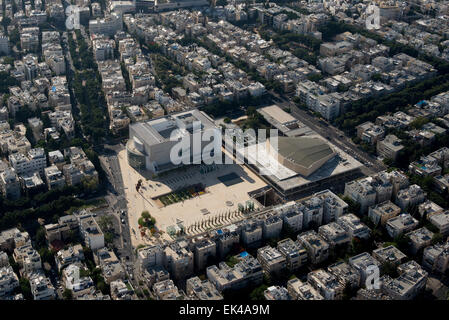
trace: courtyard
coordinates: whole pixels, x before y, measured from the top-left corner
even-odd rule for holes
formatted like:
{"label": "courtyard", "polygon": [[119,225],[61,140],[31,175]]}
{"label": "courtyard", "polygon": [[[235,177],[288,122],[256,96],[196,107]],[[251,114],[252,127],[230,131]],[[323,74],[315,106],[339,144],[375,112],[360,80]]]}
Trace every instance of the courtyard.
{"label": "courtyard", "polygon": [[[182,167],[155,177],[147,172],[139,172],[128,164],[126,150],[121,150],[118,155],[128,209],[128,216],[132,243],[134,247],[149,241],[140,235],[138,224],[142,211],[147,210],[156,220],[156,227],[163,232],[162,237],[166,239],[171,239],[167,232],[167,228],[171,229],[175,226],[181,225],[190,230],[190,234],[198,233],[212,227],[212,220],[215,226],[221,223],[237,221],[244,217],[238,213],[239,208],[246,206],[248,200],[254,204],[254,210],[259,206],[249,197],[248,193],[266,186],[265,182],[246,167],[237,164],[209,165],[195,165]],[[136,185],[141,179],[141,186],[137,192]],[[191,228],[195,223],[202,228]]]}

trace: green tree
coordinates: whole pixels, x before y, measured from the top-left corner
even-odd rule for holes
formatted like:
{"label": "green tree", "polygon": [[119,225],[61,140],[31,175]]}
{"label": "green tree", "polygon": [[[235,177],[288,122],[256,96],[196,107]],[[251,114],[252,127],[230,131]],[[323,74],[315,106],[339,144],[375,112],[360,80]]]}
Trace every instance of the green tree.
{"label": "green tree", "polygon": [[63,295],[62,293],[64,300],[72,300],[73,298],[73,294],[71,290],[66,288],[63,292]]}
{"label": "green tree", "polygon": [[264,293],[264,291],[269,287],[265,284],[262,284],[253,290],[250,294],[250,300],[255,301],[265,300]]}

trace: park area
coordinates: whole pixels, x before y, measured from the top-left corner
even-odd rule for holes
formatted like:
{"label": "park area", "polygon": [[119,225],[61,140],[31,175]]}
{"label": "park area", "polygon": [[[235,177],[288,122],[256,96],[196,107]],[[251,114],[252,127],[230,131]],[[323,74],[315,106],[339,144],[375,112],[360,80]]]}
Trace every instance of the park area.
{"label": "park area", "polygon": [[182,202],[189,199],[205,194],[205,187],[201,184],[198,184],[183,188],[175,191],[159,197],[155,199],[156,203],[160,204],[163,206],[167,206],[178,202]]}

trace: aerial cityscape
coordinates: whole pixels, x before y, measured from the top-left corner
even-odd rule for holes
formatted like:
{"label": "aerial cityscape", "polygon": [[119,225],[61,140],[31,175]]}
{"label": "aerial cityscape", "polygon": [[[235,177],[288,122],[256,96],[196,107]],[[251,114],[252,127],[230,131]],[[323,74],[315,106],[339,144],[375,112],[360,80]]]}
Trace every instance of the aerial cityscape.
{"label": "aerial cityscape", "polygon": [[[145,0],[0,0],[0,300],[180,300],[263,302],[249,313],[264,313],[263,300],[449,300],[449,0],[439,0]],[[188,309],[188,305],[178,313],[213,315],[212,309]]]}

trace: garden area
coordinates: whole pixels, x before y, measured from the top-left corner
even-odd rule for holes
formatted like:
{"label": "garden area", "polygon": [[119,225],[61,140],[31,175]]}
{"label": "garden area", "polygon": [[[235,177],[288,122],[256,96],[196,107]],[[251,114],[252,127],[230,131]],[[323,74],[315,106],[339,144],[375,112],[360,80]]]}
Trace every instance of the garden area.
{"label": "garden area", "polygon": [[178,190],[159,197],[159,198],[155,199],[158,200],[165,206],[193,198],[201,195],[206,193],[204,185],[200,184],[198,184],[183,188]]}

